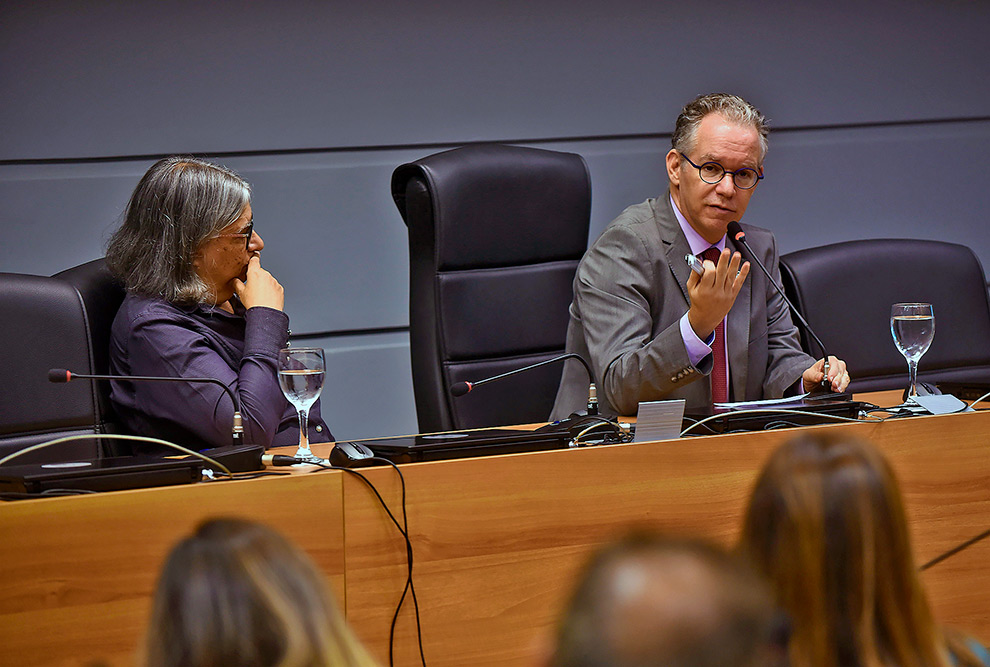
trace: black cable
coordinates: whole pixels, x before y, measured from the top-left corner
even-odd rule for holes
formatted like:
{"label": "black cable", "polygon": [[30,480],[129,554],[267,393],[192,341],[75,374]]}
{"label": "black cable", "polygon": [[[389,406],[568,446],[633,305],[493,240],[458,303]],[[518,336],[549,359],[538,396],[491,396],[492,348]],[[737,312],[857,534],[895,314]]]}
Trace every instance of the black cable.
{"label": "black cable", "polygon": [[272,476],[290,476],[294,473],[287,472],[271,471],[266,471],[257,471],[240,474],[235,473],[232,477],[228,478],[226,477],[214,481],[248,480],[253,479]]}
{"label": "black cable", "polygon": [[13,491],[0,493],[0,501],[8,501],[34,499],[41,497],[57,497],[81,495],[90,495],[99,493],[101,492],[84,489],[70,489],[47,489],[37,493],[17,492]]}
{"label": "black cable", "polygon": [[962,551],[976,543],[990,536],[990,529],[976,536],[949,550],[929,561],[920,567],[918,571],[924,571],[950,557]]}
{"label": "black cable", "polygon": [[389,666],[394,665],[394,635],[398,617],[407,594],[409,594],[413,601],[417,631],[417,638],[422,666],[426,667],[425,655],[422,640],[422,631],[419,607],[412,576],[413,568],[413,551],[408,532],[408,520],[406,508],[406,487],[404,477],[399,467],[393,462],[382,457],[372,457],[371,460],[379,461],[385,463],[393,468],[399,476],[401,492],[402,524],[401,525],[376,487],[361,473],[354,469],[315,462],[306,462],[325,470],[339,470],[354,475],[363,481],[374,494],[392,522],[404,539],[406,548],[407,566],[407,575],[406,582],[392,618],[389,636]]}
{"label": "black cable", "polygon": [[397,619],[407,591],[409,592],[413,602],[417,633],[418,646],[421,658],[421,664],[426,667],[425,656],[422,641],[422,632],[419,606],[413,580],[413,550],[408,531],[408,517],[406,509],[406,489],[404,477],[399,467],[392,461],[383,457],[376,456],[371,459],[382,462],[393,468],[399,477],[401,489],[401,502],[403,522],[403,533],[406,542],[407,558],[407,581],[395,611],[390,629],[390,666],[392,662],[392,657],[394,638],[394,631],[397,624]]}

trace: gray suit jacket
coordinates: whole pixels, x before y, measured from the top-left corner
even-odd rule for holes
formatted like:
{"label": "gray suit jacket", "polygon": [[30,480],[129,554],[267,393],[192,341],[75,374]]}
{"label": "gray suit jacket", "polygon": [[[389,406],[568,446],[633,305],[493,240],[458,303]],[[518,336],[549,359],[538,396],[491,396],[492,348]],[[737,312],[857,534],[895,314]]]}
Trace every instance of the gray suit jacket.
{"label": "gray suit jacket", "polygon": [[[575,277],[566,348],[588,359],[594,372],[602,415],[635,415],[639,401],[685,398],[687,412],[705,411],[711,407],[711,354],[696,366],[690,363],[678,322],[690,306],[686,283],[690,272],[683,257],[691,250],[672,210],[668,192],[659,197],[628,208],[610,224],[582,259]],[[798,336],[786,304],[757,267],[753,266],[726,320],[726,335],[730,372],[730,400],[752,400],[781,397],[816,360],[801,351]],[[588,375],[578,361],[566,361],[551,420],[560,419],[587,406]],[[778,251],[771,231],[743,224],[748,242],[779,283]],[[748,252],[729,238],[726,245],[748,257]]]}

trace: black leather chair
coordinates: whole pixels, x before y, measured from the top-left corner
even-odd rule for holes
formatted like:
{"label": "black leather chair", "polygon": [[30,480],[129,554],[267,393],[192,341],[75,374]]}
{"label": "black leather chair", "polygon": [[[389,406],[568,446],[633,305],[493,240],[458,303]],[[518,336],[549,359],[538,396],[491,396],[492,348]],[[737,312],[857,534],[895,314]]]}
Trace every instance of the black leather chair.
{"label": "black leather chair", "polygon": [[450,385],[462,381],[475,381],[563,354],[574,270],[587,247],[591,198],[590,177],[584,159],[576,154],[502,145],[473,145],[433,155],[398,167],[392,175],[391,193],[408,228],[410,259],[410,331],[413,383],[420,431],[425,432],[546,421],[552,407],[562,369],[557,363],[487,385],[457,399],[449,394]]}
{"label": "black leather chair", "polygon": [[[781,272],[785,290],[831,353],[845,360],[850,370],[852,392],[905,388],[907,384],[907,364],[894,345],[890,330],[890,306],[899,302],[932,302],[935,316],[935,338],[919,365],[919,381],[936,382],[990,381],[990,305],[984,271],[976,255],[966,246],[936,241],[897,239],[851,241],[797,251],[781,256]],[[802,331],[802,343],[810,354],[821,355],[818,347]]]}
{"label": "black leather chair", "polygon": [[[99,416],[95,387],[90,381],[79,381],[65,386],[48,382],[48,368],[65,367],[89,373],[91,356],[86,315],[79,293],[69,284],[59,279],[35,275],[0,273],[0,312],[3,316],[0,326],[0,448],[0,456],[64,435],[94,433]],[[99,453],[99,445],[94,439],[64,443],[17,458],[17,463],[62,461],[95,458]]]}
{"label": "black leather chair", "polygon": [[[90,344],[90,372],[94,374],[109,374],[109,358],[110,336],[113,321],[125,295],[125,291],[107,269],[104,259],[100,258],[57,273],[53,277],[67,282],[77,290],[83,302]],[[98,412],[97,426],[98,432],[113,433],[118,431],[115,415],[110,400],[110,387],[107,381],[99,381],[95,386]],[[111,453],[130,453],[130,446],[121,446],[119,441],[108,441],[104,451]]]}

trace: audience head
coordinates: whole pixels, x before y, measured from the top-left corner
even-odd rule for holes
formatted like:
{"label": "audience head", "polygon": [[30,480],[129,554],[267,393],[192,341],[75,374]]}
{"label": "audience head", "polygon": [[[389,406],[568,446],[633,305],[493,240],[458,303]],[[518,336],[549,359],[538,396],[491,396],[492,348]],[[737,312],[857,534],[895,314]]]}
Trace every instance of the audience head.
{"label": "audience head", "polygon": [[791,616],[790,660],[793,667],[864,665],[948,665],[942,636],[935,625],[912,558],[906,516],[897,481],[889,464],[874,446],[846,435],[805,434],[785,444],[774,452],[758,477],[745,517],[740,550],[770,582],[777,604]]}
{"label": "audience head", "polygon": [[706,115],[717,114],[739,125],[754,127],[759,135],[761,164],[768,148],[769,123],[765,116],[754,106],[739,96],[726,93],[713,93],[697,97],[683,107],[675,123],[675,129],[671,138],[672,148],[681,153],[690,153],[694,150],[698,128]]}
{"label": "audience head", "polygon": [[734,557],[704,543],[645,535],[633,535],[599,552],[587,565],[559,628],[554,667],[710,667],[763,666],[775,663],[774,656],[780,653],[780,630],[767,592],[762,583]]}
{"label": "audience head", "polygon": [[144,175],[133,192],[121,226],[113,235],[108,245],[106,260],[109,268],[129,291],[179,304],[212,303],[217,296],[197,272],[194,262],[204,244],[239,219],[250,203],[251,194],[248,184],[231,170],[197,158],[174,156],[158,160]]}
{"label": "audience head", "polygon": [[147,664],[152,667],[216,667],[229,665],[280,666],[361,666],[374,664],[346,626],[342,614],[327,591],[321,577],[308,557],[276,532],[260,524],[236,519],[215,519],[204,523],[172,549],[158,582],[147,639]]}

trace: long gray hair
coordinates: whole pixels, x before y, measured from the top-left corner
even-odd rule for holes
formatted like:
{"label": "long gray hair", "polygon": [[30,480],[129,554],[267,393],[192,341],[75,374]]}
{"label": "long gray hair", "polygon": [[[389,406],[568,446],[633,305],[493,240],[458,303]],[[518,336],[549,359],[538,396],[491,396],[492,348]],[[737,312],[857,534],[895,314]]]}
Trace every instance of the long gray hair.
{"label": "long gray hair", "polygon": [[685,105],[677,119],[674,132],[671,138],[672,148],[682,153],[690,152],[695,146],[697,130],[703,118],[709,114],[716,113],[733,122],[754,127],[758,132],[761,150],[760,161],[765,157],[768,147],[769,122],[757,108],[739,96],[726,93],[713,93],[700,96]]}
{"label": "long gray hair", "polygon": [[183,304],[206,303],[214,296],[192,267],[194,258],[204,242],[238,219],[250,199],[250,187],[242,178],[227,168],[193,157],[174,156],[160,159],[144,175],[133,192],[122,224],[109,241],[106,257],[108,267],[130,292]]}

